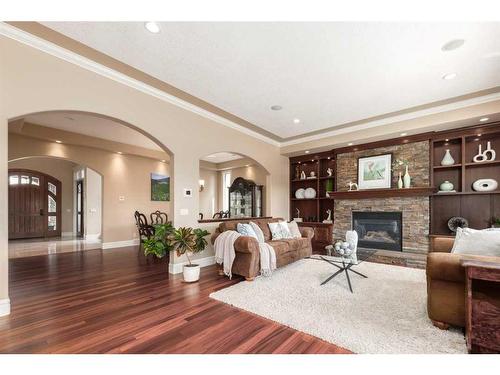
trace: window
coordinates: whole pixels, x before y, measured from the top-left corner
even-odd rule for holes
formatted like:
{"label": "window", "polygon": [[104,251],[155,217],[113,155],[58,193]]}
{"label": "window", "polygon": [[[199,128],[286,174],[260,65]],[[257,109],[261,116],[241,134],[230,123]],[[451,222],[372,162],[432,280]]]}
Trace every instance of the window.
{"label": "window", "polygon": [[57,223],[56,225],[57,220],[56,216],[48,216],[48,230],[50,230],[55,231],[57,228]]}
{"label": "window", "polygon": [[222,177],[222,189],[223,187],[222,195],[223,199],[222,206],[223,211],[225,211],[229,210],[229,188],[231,185],[231,173],[229,172],[223,172]]}
{"label": "window", "polygon": [[9,185],[15,185],[19,184],[19,176],[15,175],[11,175],[13,176],[9,176]]}
{"label": "window", "polygon": [[51,213],[55,213],[57,212],[56,207],[56,202],[54,198],[49,194],[48,197],[48,212]]}
{"label": "window", "polygon": [[21,182],[21,184],[30,184],[30,177],[28,176],[22,175],[20,180]]}
{"label": "window", "polygon": [[48,184],[48,188],[49,192],[50,192],[55,195],[57,194],[56,186],[53,184],[49,182]]}
{"label": "window", "polygon": [[31,177],[31,184],[34,185],[39,186],[40,182],[38,177]]}

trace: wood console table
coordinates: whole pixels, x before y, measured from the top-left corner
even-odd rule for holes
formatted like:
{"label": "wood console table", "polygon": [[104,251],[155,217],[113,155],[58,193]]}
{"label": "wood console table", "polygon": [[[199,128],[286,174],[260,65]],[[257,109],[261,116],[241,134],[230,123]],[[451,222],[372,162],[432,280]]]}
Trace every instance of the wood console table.
{"label": "wood console table", "polygon": [[474,261],[462,261],[466,271],[466,328],[467,348],[470,353],[500,353],[500,264],[488,262]]}

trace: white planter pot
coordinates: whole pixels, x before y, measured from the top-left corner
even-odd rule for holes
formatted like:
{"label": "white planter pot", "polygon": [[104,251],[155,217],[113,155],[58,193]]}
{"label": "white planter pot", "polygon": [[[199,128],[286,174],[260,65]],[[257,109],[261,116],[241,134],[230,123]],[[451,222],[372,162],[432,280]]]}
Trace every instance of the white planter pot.
{"label": "white planter pot", "polygon": [[200,272],[200,266],[198,265],[194,265],[194,264],[190,266],[188,265],[184,265],[183,269],[183,273],[184,281],[187,282],[195,282],[199,280]]}

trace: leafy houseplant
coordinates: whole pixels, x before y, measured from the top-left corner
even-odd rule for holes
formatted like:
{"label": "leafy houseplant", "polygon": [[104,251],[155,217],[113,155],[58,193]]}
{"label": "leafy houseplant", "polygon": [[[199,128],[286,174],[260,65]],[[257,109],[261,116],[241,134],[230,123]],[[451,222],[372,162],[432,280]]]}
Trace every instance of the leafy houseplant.
{"label": "leafy houseplant", "polygon": [[187,282],[199,281],[200,265],[191,263],[190,255],[203,251],[207,245],[207,241],[204,237],[210,233],[205,230],[182,227],[177,229],[176,229],[169,235],[167,239],[172,251],[176,251],[177,255],[181,256],[185,254],[188,260],[188,264],[184,266],[183,271],[184,281]]}
{"label": "leafy houseplant", "polygon": [[498,217],[493,217],[491,221],[491,226],[495,228],[500,228],[500,218]]}
{"label": "leafy houseplant", "polygon": [[153,236],[143,241],[144,253],[147,257],[150,253],[158,258],[162,258],[171,250],[171,246],[167,240],[168,236],[176,229],[169,223],[164,224],[160,224],[154,225],[155,230]]}
{"label": "leafy houseplant", "polygon": [[186,255],[188,262],[184,267],[183,272],[185,282],[191,282],[199,280],[200,266],[191,262],[190,255],[203,251],[206,247],[208,243],[205,237],[211,233],[202,229],[195,229],[187,227],[174,228],[171,224],[161,224],[155,227],[155,235],[144,242],[144,251],[146,255],[153,254],[160,258],[170,251],[175,251],[178,256]]}

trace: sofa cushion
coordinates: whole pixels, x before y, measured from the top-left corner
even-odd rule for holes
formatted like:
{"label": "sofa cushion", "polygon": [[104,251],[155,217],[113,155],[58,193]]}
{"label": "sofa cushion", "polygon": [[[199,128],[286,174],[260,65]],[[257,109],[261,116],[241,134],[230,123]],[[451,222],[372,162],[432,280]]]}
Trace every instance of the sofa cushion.
{"label": "sofa cushion", "polygon": [[250,224],[242,223],[238,223],[237,226],[237,232],[244,236],[248,236],[256,238],[258,240],[257,234],[255,232],[253,228]]}
{"label": "sofa cushion", "polygon": [[273,240],[265,242],[272,246],[275,251],[276,257],[277,258],[284,255],[285,254],[292,251],[290,247],[289,243],[283,240]]}
{"label": "sofa cushion", "polygon": [[259,225],[252,221],[250,223],[257,237],[258,242],[261,243],[265,242],[265,239],[264,234],[262,230]]}
{"label": "sofa cushion", "polygon": [[290,251],[298,251],[308,246],[309,244],[309,239],[305,238],[296,238],[292,239],[284,239],[280,241],[286,242],[289,246]]}
{"label": "sofa cushion", "polygon": [[476,230],[468,228],[457,228],[455,241],[451,252],[455,254],[482,255],[480,256],[496,256],[500,257],[500,230],[496,229]]}
{"label": "sofa cushion", "polygon": [[276,240],[287,239],[292,238],[292,235],[290,231],[286,222],[284,221],[280,221],[276,223],[269,223],[268,225],[270,229],[272,240]]}
{"label": "sofa cushion", "polygon": [[292,221],[288,223],[288,227],[290,232],[291,233],[293,238],[301,238],[302,236],[302,235],[299,228],[297,223],[296,222],[292,220]]}

